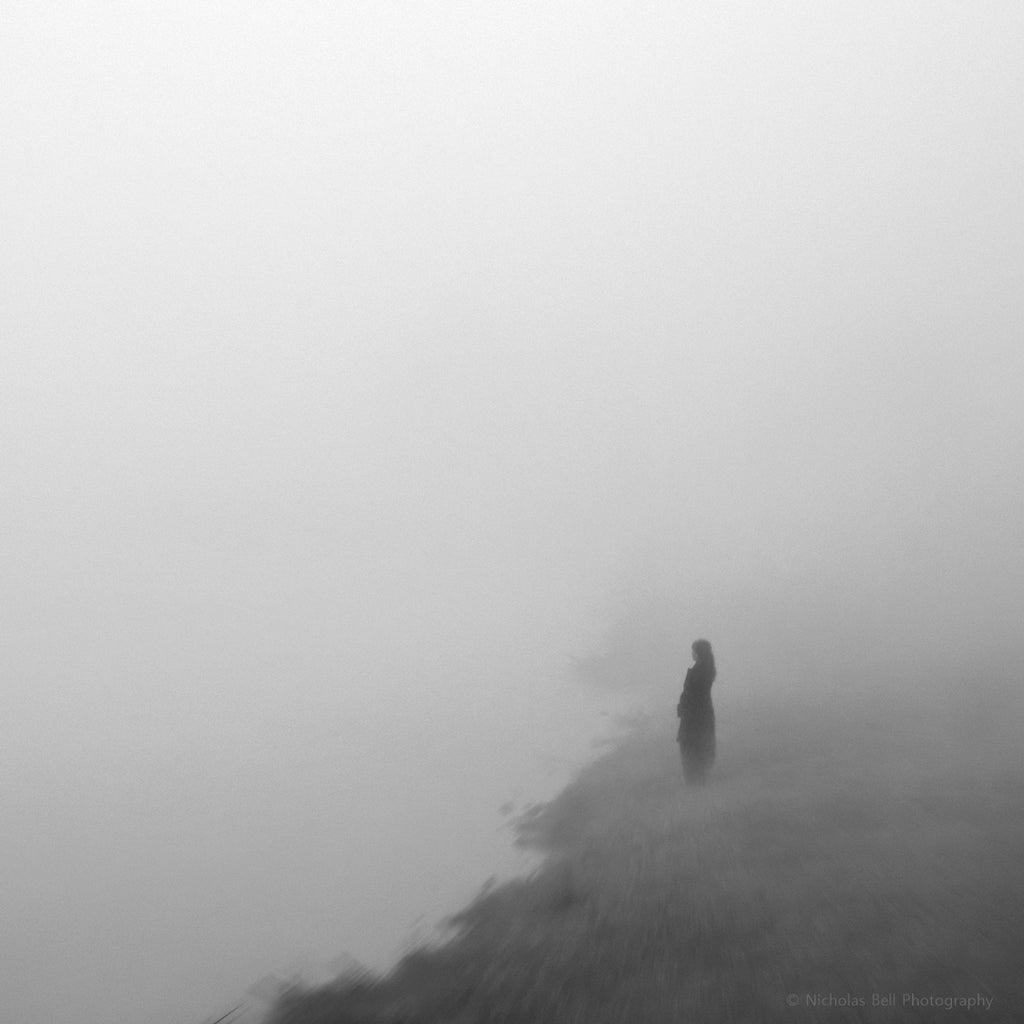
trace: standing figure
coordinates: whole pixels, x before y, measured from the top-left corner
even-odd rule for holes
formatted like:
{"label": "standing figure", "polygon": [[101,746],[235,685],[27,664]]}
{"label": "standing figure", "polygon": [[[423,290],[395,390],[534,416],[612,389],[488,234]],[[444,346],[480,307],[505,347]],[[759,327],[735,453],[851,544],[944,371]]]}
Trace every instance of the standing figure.
{"label": "standing figure", "polygon": [[692,644],[692,653],[695,664],[688,669],[676,712],[680,720],[677,736],[685,781],[689,784],[703,783],[715,759],[716,746],[715,733],[715,716],[710,694],[712,684],[716,676],[714,657],[710,642],[701,638]]}

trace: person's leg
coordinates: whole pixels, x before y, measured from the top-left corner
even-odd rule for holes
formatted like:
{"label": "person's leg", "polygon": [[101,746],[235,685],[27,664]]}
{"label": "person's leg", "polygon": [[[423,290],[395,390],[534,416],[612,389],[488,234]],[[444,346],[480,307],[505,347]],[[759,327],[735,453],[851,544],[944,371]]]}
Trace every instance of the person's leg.
{"label": "person's leg", "polygon": [[704,780],[705,770],[701,755],[700,749],[691,742],[685,745],[681,745],[681,751],[684,780],[687,785],[700,785]]}
{"label": "person's leg", "polygon": [[700,765],[698,752],[694,745],[692,738],[688,737],[685,741],[680,743],[680,749],[684,780],[688,785],[698,780]]}

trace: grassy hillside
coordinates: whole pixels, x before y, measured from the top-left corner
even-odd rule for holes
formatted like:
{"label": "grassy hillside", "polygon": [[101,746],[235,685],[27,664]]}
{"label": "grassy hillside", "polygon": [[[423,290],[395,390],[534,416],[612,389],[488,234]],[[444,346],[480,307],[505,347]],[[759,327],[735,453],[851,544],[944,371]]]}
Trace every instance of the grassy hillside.
{"label": "grassy hillside", "polygon": [[682,787],[671,720],[637,722],[625,738],[548,804],[533,809],[519,823],[521,840],[545,854],[534,875],[487,890],[453,919],[455,935],[442,946],[414,951],[386,978],[340,979],[334,986],[283,993],[273,1024],[482,1024],[622,1024],[626,1022],[1021,1021],[1024,1014],[1024,777],[1017,752],[1020,722],[1013,704],[983,721],[966,706],[941,716],[928,707],[868,705],[829,713],[762,707],[720,715],[720,756],[713,782],[701,791]]}

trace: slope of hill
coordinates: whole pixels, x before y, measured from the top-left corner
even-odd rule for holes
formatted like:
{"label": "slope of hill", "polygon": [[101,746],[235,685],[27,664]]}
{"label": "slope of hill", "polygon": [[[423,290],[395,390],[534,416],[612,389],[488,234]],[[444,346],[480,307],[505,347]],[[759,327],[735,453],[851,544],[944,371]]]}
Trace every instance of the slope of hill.
{"label": "slope of hill", "polygon": [[720,723],[720,758],[712,784],[687,790],[681,781],[671,722],[637,721],[625,737],[548,804],[534,808],[519,821],[520,840],[544,854],[533,875],[490,888],[452,919],[455,934],[443,944],[414,951],[385,978],[347,977],[330,986],[281,993],[273,1024],[621,1024],[625,1022],[978,1021],[1024,1020],[1024,776],[1017,751],[1020,723],[1017,702],[982,720],[966,707],[941,717],[924,705],[875,707],[870,701],[825,715],[800,708],[749,708]]}

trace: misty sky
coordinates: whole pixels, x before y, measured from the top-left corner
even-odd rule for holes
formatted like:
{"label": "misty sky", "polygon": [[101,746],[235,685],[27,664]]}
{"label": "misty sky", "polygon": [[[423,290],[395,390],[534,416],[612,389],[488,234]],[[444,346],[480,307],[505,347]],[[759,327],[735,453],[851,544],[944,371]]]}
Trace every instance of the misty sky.
{"label": "misty sky", "polygon": [[0,3],[0,327],[3,868],[0,916],[0,1015],[27,1024],[195,1020],[292,956],[386,958],[418,914],[450,910],[500,864],[495,808],[584,756],[601,711],[566,680],[566,664],[621,635],[679,628],[679,651],[707,632],[736,693],[757,688],[759,664],[811,646],[819,659],[876,654],[934,658],[1012,645],[1024,596],[1024,354],[1024,13],[1017,2],[545,3],[82,3]]}

